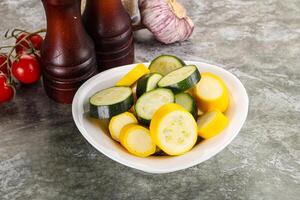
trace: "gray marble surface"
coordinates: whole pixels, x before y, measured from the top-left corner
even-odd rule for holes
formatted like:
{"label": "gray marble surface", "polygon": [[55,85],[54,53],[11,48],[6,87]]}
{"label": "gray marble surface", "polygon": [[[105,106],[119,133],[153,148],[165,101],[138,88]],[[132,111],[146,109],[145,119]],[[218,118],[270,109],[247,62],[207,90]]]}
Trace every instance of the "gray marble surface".
{"label": "gray marble surface", "polygon": [[[295,200],[300,197],[300,122],[300,0],[187,0],[183,1],[196,25],[195,33],[189,41],[167,46],[155,42],[148,32],[142,31],[136,34],[136,62],[147,61],[162,53],[176,54],[184,59],[205,61],[222,64],[224,68],[232,72],[244,83],[250,98],[250,107],[248,119],[239,135],[225,150],[206,162],[186,170],[164,175],[152,175],[128,168],[113,161],[98,152],[86,142],[74,125],[71,114],[71,105],[58,105],[46,97],[41,84],[33,86],[22,86],[13,102],[0,106],[0,200],[19,199],[154,199],[208,199],[212,200],[227,199],[280,200],[284,199]],[[3,35],[7,28],[17,27],[35,30],[44,27],[45,21],[42,6],[39,0],[0,0],[0,35]],[[0,44],[7,44],[11,41],[5,41],[1,38]]]}

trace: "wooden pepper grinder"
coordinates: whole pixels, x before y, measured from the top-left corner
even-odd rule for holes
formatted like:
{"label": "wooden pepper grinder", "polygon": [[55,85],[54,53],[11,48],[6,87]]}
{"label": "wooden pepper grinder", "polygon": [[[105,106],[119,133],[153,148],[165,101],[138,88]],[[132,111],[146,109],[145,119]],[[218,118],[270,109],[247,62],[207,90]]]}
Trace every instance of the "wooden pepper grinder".
{"label": "wooden pepper grinder", "polygon": [[60,103],[71,103],[76,92],[80,85],[92,76],[97,73],[97,68],[95,51],[93,42],[85,30],[82,21],[80,9],[81,0],[42,0],[45,9],[47,21],[47,31],[41,52],[41,60],[43,68],[43,79],[45,90],[49,97]]}
{"label": "wooden pepper grinder", "polygon": [[121,0],[87,0],[85,10],[83,16],[83,20],[87,31],[94,41],[96,48],[96,52],[99,70],[103,71],[112,67],[116,67],[127,64],[130,64],[134,62],[134,50],[133,35],[130,17],[123,6]]}

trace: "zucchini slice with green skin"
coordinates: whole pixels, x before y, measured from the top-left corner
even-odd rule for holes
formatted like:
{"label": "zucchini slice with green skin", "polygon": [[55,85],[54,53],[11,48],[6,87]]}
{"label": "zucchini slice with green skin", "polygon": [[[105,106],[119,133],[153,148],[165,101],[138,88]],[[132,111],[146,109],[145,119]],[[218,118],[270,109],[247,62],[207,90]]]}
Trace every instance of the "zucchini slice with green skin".
{"label": "zucchini slice with green skin", "polygon": [[165,75],[173,71],[186,65],[182,60],[175,56],[171,55],[161,55],[153,60],[150,65],[149,68],[151,73],[155,72]]}
{"label": "zucchini slice with green skin", "polygon": [[171,72],[162,78],[158,83],[158,87],[163,88],[168,88],[172,90],[175,94],[186,91],[187,90],[195,85],[200,81],[201,77],[200,73],[195,65],[189,65],[184,67],[183,67]]}
{"label": "zucchini slice with green skin", "polygon": [[164,88],[160,88],[153,90],[142,95],[137,101],[135,105],[135,110],[138,117],[138,119],[141,123],[145,125],[149,125],[152,118],[155,112],[162,106],[169,103],[173,103],[175,100],[174,94],[171,90]]}
{"label": "zucchini slice with green skin", "polygon": [[95,94],[89,99],[90,107],[90,116],[95,118],[102,119],[109,119],[117,115],[127,111],[133,106],[134,102],[133,95],[132,91],[130,87],[110,87],[112,88],[105,89],[100,91]]}
{"label": "zucchini slice with green skin", "polygon": [[195,120],[197,117],[197,111],[198,111],[196,102],[192,96],[190,94],[186,93],[180,93],[175,95],[175,103],[181,105],[183,107],[194,116]]}
{"label": "zucchini slice with green skin", "polygon": [[150,91],[156,88],[157,88],[157,84],[159,81],[163,76],[161,74],[157,73],[152,73],[150,74],[144,75],[143,77],[138,80],[137,85],[136,92],[137,98],[138,98],[145,93]]}

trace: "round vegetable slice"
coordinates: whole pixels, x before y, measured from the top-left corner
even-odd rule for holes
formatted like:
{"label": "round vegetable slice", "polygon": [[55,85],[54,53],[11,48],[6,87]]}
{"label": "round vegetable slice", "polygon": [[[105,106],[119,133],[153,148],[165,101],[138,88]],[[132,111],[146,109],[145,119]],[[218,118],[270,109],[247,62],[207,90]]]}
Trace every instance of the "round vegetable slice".
{"label": "round vegetable slice", "polygon": [[144,127],[139,125],[129,124],[122,128],[120,138],[121,144],[132,154],[141,157],[147,157],[155,153],[156,149],[156,146],[151,137],[150,132],[149,130]]}
{"label": "round vegetable slice", "polygon": [[174,93],[178,93],[183,92],[191,88],[199,82],[201,78],[200,74],[196,66],[192,65],[188,65],[188,66],[183,67],[171,72],[164,77],[158,82],[158,86],[163,88],[167,88],[171,89]]}
{"label": "round vegetable slice", "polygon": [[158,81],[162,78],[162,75],[158,73],[151,73],[146,75],[145,75],[138,80],[137,83],[136,93],[137,97],[139,97],[145,93],[152,90],[156,88],[157,86]]}
{"label": "round vegetable slice", "polygon": [[135,105],[135,111],[137,115],[140,122],[146,125],[149,125],[152,118],[155,112],[162,106],[166,104],[174,102],[175,98],[173,93],[171,90],[163,88],[159,88],[154,90],[153,90],[142,95],[137,101]]}
{"label": "round vegetable slice", "polygon": [[90,107],[90,116],[95,118],[104,119],[108,119],[114,116],[127,111],[131,108],[134,102],[133,97],[132,91],[130,87],[110,87],[112,88],[105,89],[100,91],[95,94],[89,99]]}
{"label": "round vegetable slice", "polygon": [[115,116],[111,118],[109,125],[109,131],[111,135],[112,138],[117,141],[120,142],[120,139],[121,129],[125,126],[129,124],[137,124],[138,122],[136,118],[132,113],[126,112]]}
{"label": "round vegetable slice", "polygon": [[195,144],[197,140],[197,125],[194,117],[181,106],[177,104],[172,103],[163,106],[155,113],[151,122],[150,126],[150,130],[151,136],[154,141],[160,149],[162,149],[166,153],[170,155],[180,155],[192,149]]}
{"label": "round vegetable slice", "polygon": [[153,60],[151,63],[149,68],[151,73],[155,72],[165,75],[175,70],[184,66],[185,66],[185,64],[182,60],[175,56],[169,55],[161,55]]}
{"label": "round vegetable slice", "polygon": [[134,68],[119,81],[116,84],[116,86],[131,86],[133,84],[140,78],[144,75],[150,72],[148,68],[143,64],[139,64]]}
{"label": "round vegetable slice", "polygon": [[175,102],[183,107],[194,116],[195,120],[196,119],[198,114],[198,110],[197,105],[194,99],[190,94],[186,93],[180,93],[175,95]]}
{"label": "round vegetable slice", "polygon": [[227,127],[228,123],[228,119],[222,112],[218,111],[213,111],[209,112],[200,117],[197,121],[198,127],[198,135],[203,138],[206,139],[208,139],[215,136],[225,129]]}
{"label": "round vegetable slice", "polygon": [[200,81],[193,89],[193,93],[195,94],[198,105],[202,111],[207,112],[205,111],[218,110],[222,112],[223,112],[227,110],[229,103],[229,97],[227,88],[225,84],[222,79],[211,73],[207,72],[202,74],[202,77]]}

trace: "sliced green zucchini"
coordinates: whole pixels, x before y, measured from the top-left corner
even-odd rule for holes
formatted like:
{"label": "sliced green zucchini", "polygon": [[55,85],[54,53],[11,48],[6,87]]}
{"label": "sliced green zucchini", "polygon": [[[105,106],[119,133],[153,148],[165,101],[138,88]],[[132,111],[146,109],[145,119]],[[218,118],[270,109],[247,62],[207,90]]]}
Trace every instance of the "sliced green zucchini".
{"label": "sliced green zucchini", "polygon": [[182,60],[175,56],[169,55],[161,55],[153,60],[150,65],[149,68],[151,73],[155,72],[165,75],[175,70],[184,66],[185,66],[185,64]]}
{"label": "sliced green zucchini", "polygon": [[137,85],[136,92],[137,98],[138,98],[145,93],[154,89],[157,87],[157,84],[159,81],[163,76],[161,74],[157,73],[152,73],[145,75],[141,78],[138,80]]}
{"label": "sliced green zucchini", "polygon": [[198,108],[197,110],[197,105],[194,99],[190,94],[186,93],[180,93],[175,95],[175,103],[176,103],[182,106],[193,115],[195,119],[197,118],[197,114]]}
{"label": "sliced green zucchini", "polygon": [[195,85],[200,81],[201,77],[200,73],[195,65],[189,65],[184,67],[183,67],[171,72],[161,79],[158,83],[158,87],[171,89],[174,93],[178,93],[183,92],[187,90]]}
{"label": "sliced green zucchini", "polygon": [[110,87],[112,88],[105,89],[100,91],[95,94],[89,99],[90,107],[90,116],[95,118],[102,119],[108,119],[114,116],[127,111],[131,108],[134,103],[133,95],[132,91],[130,87]]}
{"label": "sliced green zucchini", "polygon": [[163,88],[159,88],[154,90],[153,90],[142,95],[137,101],[135,105],[135,110],[138,117],[138,120],[145,125],[149,125],[152,118],[155,112],[162,106],[169,103],[173,103],[175,100],[174,94],[171,90]]}

